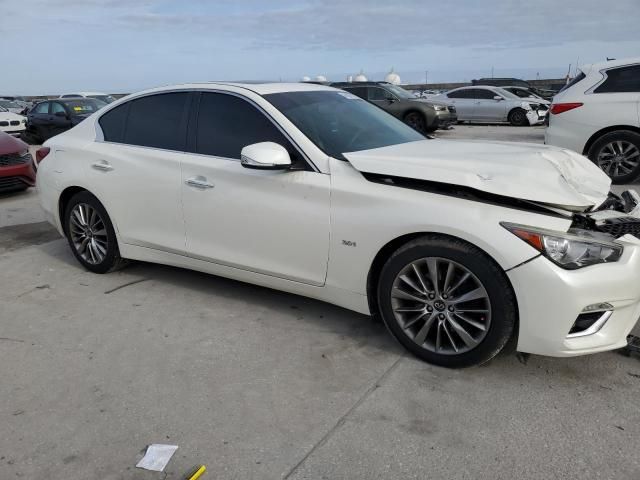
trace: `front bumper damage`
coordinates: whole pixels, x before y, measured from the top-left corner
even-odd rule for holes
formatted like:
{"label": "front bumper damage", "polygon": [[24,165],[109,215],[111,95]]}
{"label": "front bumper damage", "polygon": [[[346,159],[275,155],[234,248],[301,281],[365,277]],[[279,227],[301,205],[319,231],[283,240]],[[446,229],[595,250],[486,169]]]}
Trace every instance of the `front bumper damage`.
{"label": "front bumper damage", "polygon": [[520,319],[518,350],[522,352],[561,357],[581,355],[622,348],[628,344],[627,338],[640,317],[640,195],[634,191],[628,191],[619,196],[611,193],[608,199],[595,211],[575,215],[571,229],[597,231],[611,236],[625,248],[620,261],[595,265],[575,270],[564,270],[541,255],[507,272],[517,294]]}

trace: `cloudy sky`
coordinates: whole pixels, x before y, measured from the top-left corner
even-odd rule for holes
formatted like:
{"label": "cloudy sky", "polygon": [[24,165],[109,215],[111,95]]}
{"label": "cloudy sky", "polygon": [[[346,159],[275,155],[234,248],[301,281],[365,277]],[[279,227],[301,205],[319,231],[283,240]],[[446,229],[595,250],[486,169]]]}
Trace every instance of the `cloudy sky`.
{"label": "cloudy sky", "polygon": [[430,81],[462,81],[491,74],[492,66],[496,76],[565,76],[569,63],[590,63],[612,57],[640,56],[640,0],[538,0],[534,1],[502,0],[268,0],[0,0],[0,22],[2,78],[0,88],[4,94],[51,94],[80,89],[119,92],[184,81],[247,79],[299,80],[303,76],[324,75],[336,81],[362,70],[376,80],[393,66],[405,81],[423,81],[427,69]]}

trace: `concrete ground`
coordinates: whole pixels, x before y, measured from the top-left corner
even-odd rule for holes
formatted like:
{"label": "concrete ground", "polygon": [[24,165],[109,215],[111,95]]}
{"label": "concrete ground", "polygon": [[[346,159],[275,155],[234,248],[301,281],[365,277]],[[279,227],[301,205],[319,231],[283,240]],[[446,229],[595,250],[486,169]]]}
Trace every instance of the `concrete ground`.
{"label": "concrete ground", "polygon": [[[199,273],[140,262],[114,274],[96,275],[83,271],[56,232],[43,223],[34,192],[0,198],[0,479],[180,479],[196,464],[207,464],[205,479],[390,479],[394,478],[509,479],[625,479],[640,478],[640,409],[640,357],[626,357],[616,352],[572,359],[502,355],[483,367],[455,371],[429,366],[405,354],[382,326],[367,317],[320,302]],[[437,136],[541,141],[541,129],[460,126]],[[161,442],[180,446],[163,475],[134,468],[145,445]]]}

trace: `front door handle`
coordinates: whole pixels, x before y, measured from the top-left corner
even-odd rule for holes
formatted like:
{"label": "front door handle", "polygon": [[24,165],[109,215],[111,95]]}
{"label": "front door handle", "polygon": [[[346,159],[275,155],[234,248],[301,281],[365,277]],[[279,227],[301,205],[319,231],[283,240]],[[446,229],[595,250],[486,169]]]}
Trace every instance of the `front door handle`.
{"label": "front door handle", "polygon": [[96,169],[97,170],[106,172],[114,170],[113,169],[113,167],[107,162],[103,160],[100,161],[93,164],[92,163],[92,168]]}
{"label": "front door handle", "polygon": [[196,176],[190,178],[185,181],[185,184],[192,187],[200,189],[207,189],[214,188],[214,185],[208,182],[206,178],[202,176]]}

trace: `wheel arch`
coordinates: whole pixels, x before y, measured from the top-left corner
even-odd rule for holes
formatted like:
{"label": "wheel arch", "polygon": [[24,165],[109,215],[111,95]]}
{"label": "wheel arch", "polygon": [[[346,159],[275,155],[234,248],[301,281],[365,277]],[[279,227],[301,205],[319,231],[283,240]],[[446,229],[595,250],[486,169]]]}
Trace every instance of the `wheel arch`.
{"label": "wheel arch", "polygon": [[417,108],[413,107],[409,107],[404,113],[403,111],[402,118],[403,122],[404,122],[407,116],[411,114],[415,113],[422,116],[425,122],[425,126],[426,128],[431,127],[433,123],[435,118],[435,114],[433,118],[433,119],[430,120],[428,113]]}
{"label": "wheel arch", "polygon": [[[87,192],[96,198],[103,206],[106,209],[104,202],[92,191],[85,187],[77,185],[71,185],[63,189],[58,198],[58,213],[60,221],[60,224],[66,236],[66,220],[64,217],[65,210],[70,200],[77,194],[83,192]],[[113,218],[110,218],[116,232],[118,231]]]}
{"label": "wheel arch", "polygon": [[519,312],[518,297],[511,281],[503,268],[487,251],[463,238],[453,235],[436,232],[416,232],[402,235],[391,240],[382,247],[375,256],[371,264],[367,277],[366,287],[367,299],[371,315],[376,318],[379,316],[379,311],[377,297],[377,289],[381,271],[388,258],[398,249],[407,243],[418,238],[426,236],[435,236],[443,238],[447,238],[466,243],[479,250],[503,272],[514,298],[516,305],[516,323],[512,339],[516,345],[519,332]]}
{"label": "wheel arch", "polygon": [[586,142],[582,152],[583,155],[588,155],[589,151],[594,143],[602,136],[606,134],[618,131],[630,131],[635,133],[640,134],[640,128],[635,126],[627,125],[617,125],[613,126],[609,126],[599,130],[593,134],[591,136]]}
{"label": "wheel arch", "polygon": [[514,106],[514,107],[510,109],[507,113],[507,121],[508,121],[512,120],[510,118],[513,112],[517,111],[515,110],[520,110],[524,112],[526,116],[526,110],[520,106]]}

